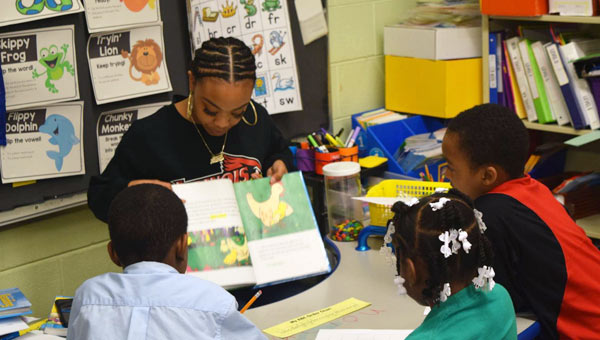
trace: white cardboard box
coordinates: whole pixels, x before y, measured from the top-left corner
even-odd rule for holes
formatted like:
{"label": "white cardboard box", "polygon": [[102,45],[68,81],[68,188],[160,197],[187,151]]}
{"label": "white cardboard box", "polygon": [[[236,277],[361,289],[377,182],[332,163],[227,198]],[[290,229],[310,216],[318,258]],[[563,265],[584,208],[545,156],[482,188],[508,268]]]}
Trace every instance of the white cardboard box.
{"label": "white cardboard box", "polygon": [[561,15],[570,16],[591,16],[595,15],[594,10],[596,0],[549,0],[549,13],[557,13]]}
{"label": "white cardboard box", "polygon": [[410,57],[435,60],[442,60],[459,59],[481,57],[482,51],[481,27],[444,28],[412,26],[404,25],[392,25],[384,27],[384,54],[388,55],[404,57]]}

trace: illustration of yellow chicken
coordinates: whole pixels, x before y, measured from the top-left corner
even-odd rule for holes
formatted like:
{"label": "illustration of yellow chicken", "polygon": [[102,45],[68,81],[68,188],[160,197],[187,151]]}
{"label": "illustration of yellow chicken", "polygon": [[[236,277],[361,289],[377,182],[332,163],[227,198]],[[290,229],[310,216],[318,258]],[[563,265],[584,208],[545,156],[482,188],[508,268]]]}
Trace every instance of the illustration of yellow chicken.
{"label": "illustration of yellow chicken", "polygon": [[239,228],[235,228],[234,235],[225,239],[221,239],[220,250],[223,254],[229,252],[229,254],[224,258],[223,263],[227,265],[232,265],[237,263],[237,265],[244,265],[248,264],[249,260],[249,250],[247,246],[247,241],[243,229]]}
{"label": "illustration of yellow chicken", "polygon": [[257,202],[252,194],[253,193],[247,193],[247,201],[250,208],[254,215],[261,220],[265,227],[269,227],[274,225],[281,221],[284,218],[292,214],[293,210],[291,206],[285,202],[279,200],[284,191],[283,185],[279,182],[271,185],[271,194],[269,198],[262,202]]}

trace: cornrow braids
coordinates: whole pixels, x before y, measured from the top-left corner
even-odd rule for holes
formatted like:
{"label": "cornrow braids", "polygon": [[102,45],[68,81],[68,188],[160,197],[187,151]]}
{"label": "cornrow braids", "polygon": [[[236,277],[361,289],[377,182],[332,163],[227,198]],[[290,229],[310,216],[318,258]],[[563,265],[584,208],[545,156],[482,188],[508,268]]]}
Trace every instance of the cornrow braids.
{"label": "cornrow braids", "polygon": [[[452,282],[470,282],[477,274],[477,269],[484,265],[490,266],[493,256],[490,243],[480,230],[474,214],[472,201],[464,194],[452,188],[448,193],[439,193],[420,199],[419,203],[409,207],[400,202],[395,204],[392,210],[395,214],[393,221],[396,230],[392,236],[392,242],[396,249],[398,270],[400,270],[400,258],[409,258],[413,260],[420,258],[427,267],[428,279],[422,293],[425,300],[434,303],[439,303],[440,295],[445,283]],[[467,239],[472,245],[468,254],[462,249],[446,258],[440,249],[443,244],[440,240],[439,235],[451,229],[466,231],[468,235]],[[430,204],[437,202],[442,198],[450,199],[441,209],[434,211]]]}
{"label": "cornrow braids", "polygon": [[230,83],[241,80],[246,79],[256,80],[256,67],[254,55],[245,43],[233,37],[219,37],[208,40],[203,43],[200,49],[196,50],[194,58],[192,62],[192,73],[197,80],[207,77],[214,77],[222,79]]}

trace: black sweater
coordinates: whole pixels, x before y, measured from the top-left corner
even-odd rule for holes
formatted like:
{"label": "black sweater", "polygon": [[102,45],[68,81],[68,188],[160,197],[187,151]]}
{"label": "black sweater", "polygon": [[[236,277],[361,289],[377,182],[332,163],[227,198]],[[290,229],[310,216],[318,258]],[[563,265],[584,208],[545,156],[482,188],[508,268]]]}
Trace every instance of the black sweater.
{"label": "black sweater", "polygon": [[[210,165],[211,156],[194,126],[180,115],[173,105],[165,106],[152,115],[134,122],[124,136],[116,150],[114,156],[102,174],[91,178],[88,194],[88,203],[90,208],[99,219],[106,222],[109,205],[116,194],[126,187],[130,181],[138,179],[156,179],[167,182],[180,183],[219,178],[229,178],[235,182],[248,180],[254,172],[266,172],[278,158],[284,162],[290,171],[292,168],[292,156],[288,147],[289,143],[274,124],[263,106],[254,103],[257,111],[258,123],[254,126],[250,126],[241,121],[229,131],[224,152],[225,161]],[[212,137],[201,126],[197,125],[213,153],[219,153],[223,144],[224,137]],[[253,122],[255,117],[252,109],[249,105],[244,115],[248,121]]]}

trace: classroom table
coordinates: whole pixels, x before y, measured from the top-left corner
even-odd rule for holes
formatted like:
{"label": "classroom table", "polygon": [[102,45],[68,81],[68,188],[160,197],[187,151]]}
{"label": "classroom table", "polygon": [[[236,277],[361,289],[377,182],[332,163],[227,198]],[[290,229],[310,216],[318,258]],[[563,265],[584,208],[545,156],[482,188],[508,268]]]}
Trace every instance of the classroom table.
{"label": "classroom table", "polygon": [[[371,303],[368,307],[292,337],[289,339],[302,340],[315,339],[319,329],[323,328],[354,329],[413,329],[419,326],[425,317],[423,307],[407,296],[398,296],[397,287],[393,282],[393,269],[391,265],[386,263],[385,257],[378,252],[383,240],[374,238],[369,240],[370,251],[360,252],[355,250],[356,242],[334,242],[340,252],[339,264],[336,270],[325,280],[313,287],[301,293],[286,299],[270,304],[248,310],[244,315],[261,329],[265,329],[283,322],[332,305],[352,297]],[[531,325],[534,321],[523,318],[517,318],[517,328],[519,333]],[[268,336],[270,340],[278,338]]]}

